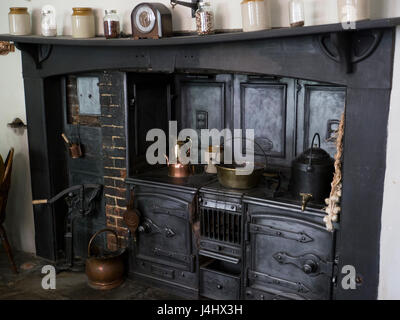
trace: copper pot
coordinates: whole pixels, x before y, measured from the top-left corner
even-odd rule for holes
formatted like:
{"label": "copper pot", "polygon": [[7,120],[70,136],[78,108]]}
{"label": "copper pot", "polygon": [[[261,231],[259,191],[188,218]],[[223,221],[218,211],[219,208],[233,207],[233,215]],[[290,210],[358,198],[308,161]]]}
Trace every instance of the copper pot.
{"label": "copper pot", "polygon": [[82,145],[73,143],[69,146],[69,150],[71,158],[76,159],[83,157],[82,156],[82,151],[81,146]]}
{"label": "copper pot", "polygon": [[[114,230],[106,228],[98,231],[91,238],[88,245],[88,258],[86,261],[86,271],[89,286],[95,289],[103,290],[107,290],[115,288],[122,284],[124,281],[124,264],[122,256],[125,250],[120,248],[120,242],[116,232]],[[97,236],[104,232],[111,232],[116,238],[118,249],[109,255],[101,256],[91,256],[91,249],[92,243]]]}
{"label": "copper pot", "polygon": [[187,165],[179,164],[175,165],[173,164],[169,164],[168,167],[168,175],[169,177],[180,178],[186,178],[193,174],[193,166],[188,164]]}
{"label": "copper pot", "polygon": [[71,143],[70,141],[64,133],[62,133],[62,137],[68,146],[69,153],[71,158],[73,159],[77,159],[82,157],[83,155],[81,145],[78,143]]}

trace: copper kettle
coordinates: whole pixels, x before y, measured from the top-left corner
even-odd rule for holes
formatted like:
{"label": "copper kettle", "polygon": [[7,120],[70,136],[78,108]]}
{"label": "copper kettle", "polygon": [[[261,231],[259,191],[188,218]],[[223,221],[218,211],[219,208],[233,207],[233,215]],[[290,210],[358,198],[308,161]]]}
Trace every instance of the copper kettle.
{"label": "copper kettle", "polygon": [[[86,271],[89,286],[95,289],[103,290],[107,290],[115,288],[122,284],[124,281],[125,270],[124,266],[123,255],[126,249],[121,249],[119,239],[117,233],[111,229],[107,228],[97,231],[91,238],[88,245],[88,257],[86,261]],[[104,232],[110,232],[115,236],[118,248],[117,251],[113,252],[108,255],[96,256],[92,256],[91,251],[92,243],[97,236]]]}

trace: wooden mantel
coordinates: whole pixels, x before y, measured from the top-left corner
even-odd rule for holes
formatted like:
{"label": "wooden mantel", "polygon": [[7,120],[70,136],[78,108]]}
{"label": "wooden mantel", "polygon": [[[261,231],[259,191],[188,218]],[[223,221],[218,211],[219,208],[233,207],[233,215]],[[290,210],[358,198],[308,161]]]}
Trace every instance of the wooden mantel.
{"label": "wooden mantel", "polygon": [[[0,40],[13,42],[49,45],[78,46],[120,46],[137,47],[187,45],[197,45],[217,43],[257,40],[266,40],[268,39],[294,37],[341,32],[351,32],[355,30],[349,29],[344,29],[341,23],[320,25],[297,28],[280,28],[250,32],[243,32],[221,33],[213,35],[201,36],[194,35],[184,36],[177,36],[168,38],[156,39],[149,39],[133,40],[132,38],[106,39],[103,37],[99,37],[87,39],[76,39],[69,36],[47,37],[33,35],[31,36],[16,36],[5,34],[0,34]],[[356,31],[374,29],[391,28],[400,25],[400,18],[390,18],[386,19],[370,20],[356,22]]]}

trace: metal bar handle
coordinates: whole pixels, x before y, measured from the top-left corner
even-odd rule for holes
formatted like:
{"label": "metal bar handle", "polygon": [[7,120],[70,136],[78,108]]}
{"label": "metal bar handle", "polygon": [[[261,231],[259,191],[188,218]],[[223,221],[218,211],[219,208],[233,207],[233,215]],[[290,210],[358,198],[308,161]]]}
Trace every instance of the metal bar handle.
{"label": "metal bar handle", "polygon": [[104,232],[110,232],[115,236],[117,244],[117,250],[120,249],[120,241],[117,234],[115,230],[109,228],[105,228],[105,229],[100,230],[95,233],[91,238],[88,245],[88,258],[92,257],[91,256],[91,247],[92,243],[96,237],[100,234]]}
{"label": "metal bar handle", "polygon": [[318,137],[318,148],[322,147],[321,146],[321,141],[319,133],[315,133],[314,137],[313,137],[311,146],[310,157],[309,164],[307,170],[310,171],[312,170],[312,158],[314,147],[315,138]]}
{"label": "metal bar handle", "polygon": [[[262,152],[265,158],[265,168],[267,168],[268,164],[268,157],[265,151],[261,146],[260,144],[256,142],[256,139],[253,140],[248,138],[242,137],[241,138],[242,140],[246,140],[254,142],[259,148]],[[225,140],[227,141],[229,141],[240,138],[238,137],[234,137],[229,139]],[[267,138],[263,138],[266,139],[272,144],[270,145],[274,144]],[[226,142],[224,142],[223,147],[225,143]],[[271,148],[270,151],[272,148],[271,146]],[[220,153],[220,148],[219,151]],[[218,153],[218,150],[217,151]]]}

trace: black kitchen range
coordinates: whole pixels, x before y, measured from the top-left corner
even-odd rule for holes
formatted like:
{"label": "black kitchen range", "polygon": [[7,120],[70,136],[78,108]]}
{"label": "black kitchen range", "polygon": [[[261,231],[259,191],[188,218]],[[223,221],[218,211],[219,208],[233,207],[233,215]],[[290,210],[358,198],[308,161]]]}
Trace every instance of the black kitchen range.
{"label": "black kitchen range", "polygon": [[[173,34],[169,37],[138,34],[136,39],[80,38],[0,35],[1,41],[12,41],[22,54],[34,212],[36,254],[67,270],[79,268],[79,261],[90,258],[94,271],[91,286],[103,289],[121,285],[122,269],[118,269],[118,279],[108,278],[108,283],[99,283],[105,255],[108,261],[123,261],[129,276],[186,297],[216,299],[376,299],[378,292],[381,218],[386,159],[387,128],[392,82],[395,28],[400,22],[399,18],[357,22],[357,30],[347,30],[340,24],[243,32],[216,33],[202,36]],[[254,171],[249,175],[238,174],[246,168],[237,161],[229,164],[229,142],[222,138],[204,145],[188,134],[169,140],[171,121],[177,124],[177,132],[192,128],[200,138],[202,130],[241,130],[243,141],[233,147],[246,155],[248,141],[254,144]],[[146,155],[155,141],[147,137],[153,128],[164,132],[167,146],[155,156],[168,161],[162,164],[149,164]],[[181,151],[188,156],[196,153],[207,160],[202,164],[172,161],[170,150]],[[356,290],[347,290],[342,285],[347,265],[355,268]],[[117,250],[112,257],[103,254],[104,246]],[[75,20],[92,14],[86,9],[75,16]],[[158,22],[169,22],[165,15]],[[247,132],[254,129],[254,138]]]}
{"label": "black kitchen range", "polygon": [[[134,277],[176,289],[179,293],[192,297],[202,296],[213,299],[331,299],[336,276],[335,250],[336,222],[332,231],[328,231],[323,220],[326,216],[325,201],[330,195],[334,171],[335,144],[340,121],[344,108],[346,88],[286,78],[231,74],[219,74],[209,75],[192,74],[170,76],[148,75],[147,83],[159,83],[149,96],[140,77],[130,76],[128,84],[129,98],[127,143],[130,157],[126,181],[139,223],[130,235],[130,270]],[[176,120],[180,129],[190,128],[196,130],[233,128],[254,129],[256,179],[251,175],[236,175],[235,170],[242,170],[240,165],[217,164],[199,165],[188,164],[148,165],[145,160],[146,149],[152,142],[146,141],[147,130],[154,128],[168,128],[169,120]],[[220,138],[220,145],[206,148],[206,156],[224,154],[224,139]],[[174,151],[186,143],[188,152],[193,151],[193,142],[189,139],[177,142]],[[152,114],[165,110],[155,124]],[[184,168],[184,175],[174,167]],[[124,215],[129,224],[130,216]],[[226,171],[234,171],[228,177]]]}

